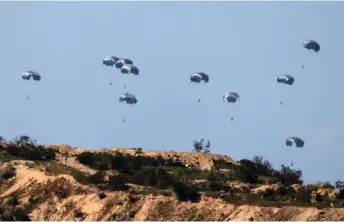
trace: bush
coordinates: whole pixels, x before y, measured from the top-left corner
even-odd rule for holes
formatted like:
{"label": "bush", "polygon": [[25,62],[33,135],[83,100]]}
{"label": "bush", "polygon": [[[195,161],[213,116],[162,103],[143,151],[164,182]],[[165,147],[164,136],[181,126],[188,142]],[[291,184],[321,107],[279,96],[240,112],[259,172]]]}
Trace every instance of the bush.
{"label": "bush", "polygon": [[125,184],[129,182],[128,178],[123,174],[116,174],[118,175],[111,176],[109,182],[109,188],[112,190],[127,190],[127,188]]}
{"label": "bush", "polygon": [[9,154],[10,153],[6,150],[1,150],[1,149],[2,148],[0,144],[0,164],[2,162],[7,162],[12,160],[15,159],[13,155]]}
{"label": "bush", "polygon": [[339,199],[344,199],[344,189],[341,189],[338,194],[337,197]]}
{"label": "bush", "polygon": [[19,203],[19,199],[17,194],[12,194],[12,196],[8,199],[7,204],[11,206],[17,206]]}
{"label": "bush", "polygon": [[271,201],[275,201],[276,199],[277,193],[272,189],[266,189],[263,193],[263,198],[266,200]]}
{"label": "bush", "polygon": [[143,166],[153,166],[155,167],[160,165],[161,161],[160,159],[156,158],[139,155],[137,156],[125,155],[119,152],[115,152],[114,154],[106,153],[94,153],[86,151],[80,154],[76,155],[77,160],[82,164],[87,165],[93,168],[100,170],[117,170],[123,172],[139,171]]}
{"label": "bush", "polygon": [[56,156],[56,150],[49,148],[44,148],[43,146],[37,145],[30,143],[18,143],[20,142],[15,143],[11,142],[7,147],[7,149],[8,153],[14,156],[20,157],[26,160],[54,160]]}
{"label": "bush", "polygon": [[71,193],[71,191],[66,188],[60,187],[59,187],[54,191],[56,192],[54,192],[59,199],[64,199],[68,197]]}
{"label": "bush", "polygon": [[211,191],[223,191],[228,192],[229,188],[228,190],[228,187],[223,185],[222,182],[218,181],[210,181],[209,183],[209,187]]}
{"label": "bush", "polygon": [[300,202],[304,202],[309,203],[311,199],[311,195],[312,191],[304,189],[300,189],[296,194],[296,201]]}
{"label": "bush", "polygon": [[340,190],[344,189],[344,181],[338,180],[335,182],[335,187],[339,190]]}
{"label": "bush", "polygon": [[107,196],[104,192],[100,192],[99,194],[98,192],[98,197],[99,199],[103,199],[107,197]]}
{"label": "bush", "polygon": [[325,189],[333,189],[336,187],[334,186],[329,182],[324,182],[318,181],[317,184],[321,187]]}
{"label": "bush", "polygon": [[8,209],[1,215],[0,219],[4,221],[31,221],[29,217],[25,211],[23,209],[19,208],[16,208],[12,209]]}
{"label": "bush", "polygon": [[178,181],[173,184],[173,189],[177,196],[178,200],[182,201],[186,201],[189,200],[193,202],[197,202],[200,200],[200,196],[199,191],[196,186],[192,184],[187,182]]}
{"label": "bush", "polygon": [[338,199],[344,199],[344,181],[337,180],[335,183],[336,190],[337,188],[339,191],[338,195],[337,196]]}
{"label": "bush", "polygon": [[303,183],[303,181],[301,179],[302,175],[302,171],[300,170],[296,170],[292,169],[289,167],[282,164],[280,172],[278,174],[279,180],[280,178],[281,183],[287,186],[289,186],[293,184],[298,184],[302,185]]}
{"label": "bush", "polygon": [[10,167],[4,170],[0,173],[2,179],[9,179],[15,176],[16,174],[16,168],[12,167]]}
{"label": "bush", "polygon": [[210,141],[207,141],[206,145],[204,145],[204,138],[202,138],[202,139],[198,141],[196,140],[193,141],[193,147],[194,147],[193,151],[195,152],[199,152],[210,153]]}
{"label": "bush", "polygon": [[91,183],[96,184],[100,184],[105,183],[105,174],[101,171],[99,171],[97,172],[89,177],[89,178],[91,182]]}
{"label": "bush", "polygon": [[163,168],[145,167],[139,172],[134,175],[134,182],[135,184],[152,186],[156,186],[160,188],[165,188],[172,185],[174,180],[173,179]]}
{"label": "bush", "polygon": [[234,171],[235,175],[236,178],[242,181],[250,183],[257,183],[258,181],[258,168],[256,168],[256,164],[250,160],[244,159],[240,161],[240,167]]}
{"label": "bush", "polygon": [[218,169],[229,169],[233,168],[233,163],[229,162],[224,159],[217,159],[219,160],[215,160],[214,163],[214,167]]}

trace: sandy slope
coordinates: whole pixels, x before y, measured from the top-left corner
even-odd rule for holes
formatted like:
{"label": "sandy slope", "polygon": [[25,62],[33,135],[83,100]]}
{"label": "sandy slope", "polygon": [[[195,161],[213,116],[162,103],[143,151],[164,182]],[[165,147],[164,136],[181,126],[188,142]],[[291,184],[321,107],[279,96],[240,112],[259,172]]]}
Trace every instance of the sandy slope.
{"label": "sandy slope", "polygon": [[[334,208],[319,210],[315,208],[283,207],[279,208],[250,206],[246,205],[238,206],[226,203],[219,198],[203,197],[200,202],[196,203],[178,201],[174,196],[168,197],[160,195],[136,195],[125,192],[105,192],[107,197],[103,199],[98,198],[99,190],[96,188],[82,185],[77,182],[69,175],[62,174],[58,176],[49,176],[44,172],[44,168],[39,169],[30,165],[30,161],[13,161],[1,165],[1,170],[10,166],[15,166],[17,172],[16,177],[9,180],[1,186],[0,194],[0,198],[8,198],[16,191],[21,192],[20,201],[20,205],[24,206],[30,197],[46,194],[50,197],[38,204],[30,215],[32,220],[150,220],[257,220],[344,220],[344,209],[338,209]],[[211,160],[220,157],[219,155],[214,155],[186,153],[179,153],[181,160],[200,165],[205,169],[213,167]],[[89,168],[78,163],[70,156],[66,161],[61,155],[60,160],[70,166],[78,168],[86,172],[93,172]],[[143,151],[147,155],[174,155],[176,152]],[[61,150],[67,150],[70,154],[83,151],[80,149],[74,149],[67,146],[56,146],[55,148]],[[62,187],[71,191],[64,198],[60,198],[55,192]],[[131,150],[123,150],[127,152],[135,152]],[[234,162],[231,158],[227,157],[228,160]]]}

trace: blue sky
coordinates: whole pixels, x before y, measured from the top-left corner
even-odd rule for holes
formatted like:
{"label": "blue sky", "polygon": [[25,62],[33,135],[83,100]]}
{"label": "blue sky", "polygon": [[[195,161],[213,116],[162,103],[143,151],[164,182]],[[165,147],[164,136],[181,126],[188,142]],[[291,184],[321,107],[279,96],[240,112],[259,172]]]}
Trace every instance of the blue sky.
{"label": "blue sky", "polygon": [[[343,155],[344,115],[343,101],[344,89],[344,45],[340,43],[344,38],[342,27],[344,2],[83,2],[0,2],[0,15],[1,40],[0,45],[1,74],[0,91],[2,106],[0,118],[0,134],[8,139],[25,133],[44,144],[67,144],[89,148],[132,147],[142,147],[146,149],[192,151],[192,141],[203,137],[211,142],[211,153],[227,154],[235,159],[250,158],[255,154],[267,157],[277,169],[283,163],[288,164],[293,160],[294,166],[303,170],[305,183],[326,180],[333,182],[343,176],[344,170],[341,164]],[[140,70],[140,76],[122,75],[118,69],[102,66],[102,58],[109,55],[132,59]],[[189,75],[199,71],[209,74],[211,81],[207,84],[190,84]],[[118,96],[126,91],[135,94],[140,101],[134,106],[119,103]],[[284,142],[288,136],[298,136],[305,140],[305,148],[286,147]],[[21,79],[21,73],[33,69],[43,76],[40,82],[28,82]],[[313,38],[321,44],[319,54],[302,48],[302,41]],[[241,100],[234,104],[223,103],[222,96],[227,90],[240,93]],[[292,86],[277,84],[276,77],[283,74],[290,74],[296,78]],[[25,99],[27,93],[31,95],[30,101]],[[124,116],[128,122],[121,123]],[[202,103],[196,102],[200,96]],[[111,79],[114,85],[109,85]]]}

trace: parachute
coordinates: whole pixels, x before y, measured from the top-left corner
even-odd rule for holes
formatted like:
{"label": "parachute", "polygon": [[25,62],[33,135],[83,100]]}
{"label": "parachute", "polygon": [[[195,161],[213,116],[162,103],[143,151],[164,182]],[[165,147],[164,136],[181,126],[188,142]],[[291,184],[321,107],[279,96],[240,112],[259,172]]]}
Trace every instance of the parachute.
{"label": "parachute", "polygon": [[282,83],[290,85],[292,85],[294,81],[294,78],[292,76],[288,75],[284,75],[279,77],[278,76],[277,81],[278,83]]}
{"label": "parachute", "polygon": [[[22,79],[25,80],[29,81],[31,78],[35,81],[37,81],[37,82],[41,80],[41,78],[40,74],[34,71],[24,71],[26,72],[22,73]],[[30,95],[29,93],[26,97],[26,100],[29,100],[30,96]],[[30,84],[30,82],[27,83]]]}
{"label": "parachute", "polygon": [[304,146],[304,141],[301,139],[297,137],[289,137],[286,141],[286,145],[288,146],[292,146],[293,143],[297,144],[296,145],[296,147],[300,148]]}
{"label": "parachute", "polygon": [[115,64],[116,68],[120,68],[119,69],[123,67],[125,65],[129,65],[129,64],[133,65],[133,61],[129,60],[130,59],[122,58],[124,59],[120,59],[115,62]]}
{"label": "parachute", "polygon": [[38,75],[40,74],[34,71],[27,71],[23,73],[22,74],[22,79],[25,80],[30,80],[32,76],[32,79],[36,81],[40,81],[41,77],[42,76]]}
{"label": "parachute", "polygon": [[209,81],[209,76],[206,74],[202,72],[199,72],[192,74],[190,77],[191,82],[199,83],[203,80],[206,83],[210,82]]}
{"label": "parachute", "polygon": [[137,102],[137,98],[132,94],[126,93],[124,94],[119,97],[119,101],[122,102],[126,102],[128,104],[136,104]]}
{"label": "parachute", "polygon": [[121,73],[125,74],[129,74],[130,73],[135,75],[139,75],[139,69],[135,66],[131,64],[125,64],[127,65],[123,65],[121,69]]}
{"label": "parachute", "polygon": [[319,43],[315,42],[317,41],[312,40],[308,40],[303,43],[303,47],[309,50],[313,50],[314,52],[318,52],[320,50],[320,46]]}
{"label": "parachute", "polygon": [[114,56],[107,56],[103,61],[103,65],[109,66],[113,66],[119,59],[118,57]]}
{"label": "parachute", "polygon": [[[206,74],[202,72],[199,72],[192,74],[190,77],[191,82],[196,83],[200,83],[203,79],[204,83],[208,83],[209,81],[209,76]],[[198,100],[199,104],[201,102],[200,97]]]}
{"label": "parachute", "polygon": [[228,102],[235,103],[237,100],[238,98],[240,101],[240,96],[235,92],[226,92],[224,96],[223,97],[224,102],[226,100]]}

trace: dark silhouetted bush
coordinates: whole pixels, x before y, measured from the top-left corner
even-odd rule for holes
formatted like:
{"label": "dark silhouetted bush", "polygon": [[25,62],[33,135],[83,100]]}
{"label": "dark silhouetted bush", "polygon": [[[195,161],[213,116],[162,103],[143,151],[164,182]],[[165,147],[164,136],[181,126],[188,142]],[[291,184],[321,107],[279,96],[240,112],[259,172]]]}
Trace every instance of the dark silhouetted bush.
{"label": "dark silhouetted bush", "polygon": [[266,200],[270,201],[274,201],[276,199],[277,193],[272,189],[268,189],[270,188],[266,189],[263,193],[263,198]]}
{"label": "dark silhouetted bush", "polygon": [[11,206],[17,206],[19,203],[19,198],[17,194],[12,194],[12,196],[8,199],[7,204]]}
{"label": "dark silhouetted bush", "polygon": [[340,189],[342,190],[339,190],[337,197],[339,199],[344,199],[344,189]]}
{"label": "dark silhouetted bush", "polygon": [[127,176],[123,174],[116,174],[118,175],[111,176],[109,180],[109,188],[112,190],[127,190],[126,183],[130,182]]}
{"label": "dark silhouetted bush", "polygon": [[20,157],[27,160],[51,160],[55,159],[57,151],[53,149],[49,148],[44,148],[43,146],[31,144],[19,144],[11,143],[7,145],[7,150],[11,155],[15,156]]}
{"label": "dark silhouetted bush", "polygon": [[100,171],[97,172],[89,177],[89,178],[91,182],[91,183],[96,184],[100,184],[105,183],[105,176],[104,172]]}
{"label": "dark silhouetted bush", "polygon": [[303,189],[299,189],[299,190],[296,194],[296,201],[300,202],[304,202],[309,203],[311,199],[311,195],[312,191],[311,190]]}
{"label": "dark silhouetted bush", "polygon": [[28,215],[27,214],[23,209],[19,208],[12,208],[5,210],[5,212],[1,215],[0,219],[3,221],[31,221]]}
{"label": "dark silhouetted bush", "polygon": [[129,155],[125,155],[119,152],[115,152],[114,154],[106,153],[102,153],[84,152],[75,156],[79,162],[83,164],[99,170],[118,170],[122,172],[138,171],[144,166],[153,166],[155,167],[161,165],[161,159],[139,155],[135,156]]}
{"label": "dark silhouetted bush", "polygon": [[12,167],[10,167],[5,169],[1,172],[0,173],[1,178],[7,180],[5,179],[9,179],[15,176],[16,174],[16,168]]}
{"label": "dark silhouetted bush", "polygon": [[337,197],[339,199],[344,199],[344,181],[338,180],[335,182],[335,185],[336,189],[340,190],[339,191]]}
{"label": "dark silhouetted bush", "polygon": [[228,187],[224,186],[223,186],[222,182],[218,181],[210,181],[209,183],[209,187],[211,191],[222,191],[222,190],[226,192],[228,189]]}
{"label": "dark silhouetted bush", "polygon": [[303,181],[301,179],[302,175],[302,171],[300,170],[296,170],[292,169],[289,167],[282,164],[281,167],[281,169],[278,174],[278,178],[280,179],[281,183],[287,186],[289,186],[293,184],[298,184],[302,185],[303,183]]}
{"label": "dark silhouetted bush", "polygon": [[135,184],[152,186],[156,186],[160,188],[167,188],[167,187],[172,185],[174,181],[172,177],[162,168],[158,167],[145,167],[139,172],[134,174],[134,181],[133,181]]}
{"label": "dark silhouetted bush", "polygon": [[193,141],[193,147],[194,147],[193,151],[195,152],[199,152],[210,153],[210,141],[207,141],[206,145],[204,145],[204,138],[202,138],[202,139],[198,141],[196,140]]}
{"label": "dark silhouetted bush", "polygon": [[215,160],[214,163],[214,167],[218,169],[229,169],[234,168],[233,163],[229,162],[224,159],[217,159],[219,160]]}
{"label": "dark silhouetted bush", "polygon": [[75,210],[74,212],[74,216],[77,218],[81,218],[85,216],[85,213],[79,210]]}
{"label": "dark silhouetted bush", "polygon": [[177,196],[178,200],[183,201],[187,201],[189,200],[193,202],[197,202],[200,200],[200,196],[199,191],[196,186],[192,184],[187,182],[178,181],[173,184],[173,189]]}
{"label": "dark silhouetted bush", "polygon": [[98,197],[99,199],[103,199],[107,197],[107,196],[104,192],[100,192],[99,194],[98,192]]}
{"label": "dark silhouetted bush", "polygon": [[60,199],[64,199],[68,197],[71,193],[71,191],[67,189],[62,187],[58,187],[55,192],[56,196]]}
{"label": "dark silhouetted bush", "polygon": [[249,160],[245,159],[244,159],[240,161],[240,167],[234,171],[235,175],[236,178],[242,181],[250,183],[257,183],[258,181],[259,171],[258,171],[259,169],[257,168],[255,163]]}

